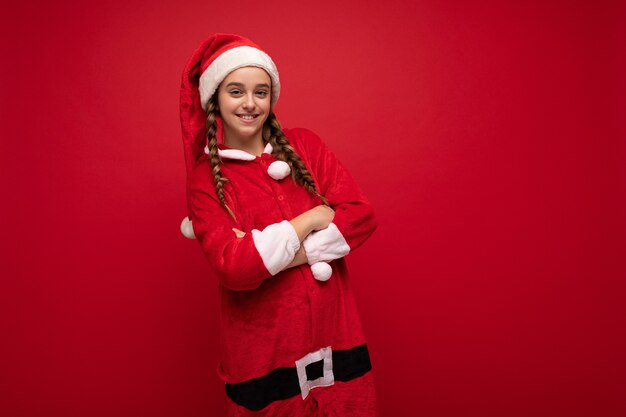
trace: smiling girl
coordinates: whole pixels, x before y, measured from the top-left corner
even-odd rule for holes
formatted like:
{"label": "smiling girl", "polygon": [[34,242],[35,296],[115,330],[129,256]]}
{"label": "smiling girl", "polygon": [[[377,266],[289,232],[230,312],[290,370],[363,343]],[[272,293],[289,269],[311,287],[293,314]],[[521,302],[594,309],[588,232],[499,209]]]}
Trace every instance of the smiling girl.
{"label": "smiling girl", "polygon": [[283,129],[273,111],[281,91],[278,72],[272,59],[249,39],[237,35],[217,33],[205,39],[193,54],[183,72],[180,101],[181,122],[187,168],[188,216],[180,227],[186,237],[196,238],[219,284],[221,332],[221,357],[217,373],[225,383],[229,416],[378,416],[371,363],[356,304],[349,286],[350,278],[344,257],[364,243],[378,226],[373,209],[349,172],[316,134],[305,128]]}

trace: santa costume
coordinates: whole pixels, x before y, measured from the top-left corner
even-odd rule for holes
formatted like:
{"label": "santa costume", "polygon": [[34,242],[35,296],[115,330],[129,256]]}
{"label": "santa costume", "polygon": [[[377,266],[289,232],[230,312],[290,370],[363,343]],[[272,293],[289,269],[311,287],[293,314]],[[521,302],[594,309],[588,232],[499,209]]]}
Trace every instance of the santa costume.
{"label": "santa costume", "polygon": [[[312,232],[301,243],[289,220],[321,204],[321,199],[293,180],[290,164],[277,158],[270,143],[266,142],[261,156],[225,146],[222,119],[216,114],[218,150],[222,175],[230,180],[223,187],[227,206],[235,213],[235,221],[217,197],[207,146],[206,105],[223,79],[238,67],[251,66],[263,68],[272,80],[271,104],[272,110],[280,94],[280,82],[274,61],[257,45],[238,35],[217,33],[204,40],[190,58],[183,72],[180,99],[180,113],[187,171],[188,216],[181,225],[183,235],[197,240],[219,284],[221,341],[221,357],[217,373],[225,384],[227,407],[230,416],[378,416],[370,358],[356,306],[350,287],[350,278],[344,257],[364,243],[377,227],[374,210],[350,174],[316,133],[304,128],[283,129],[284,133],[312,176],[317,190],[335,211],[334,219],[326,229]],[[287,268],[302,244],[310,264]],[[232,228],[244,231],[239,237]]]}

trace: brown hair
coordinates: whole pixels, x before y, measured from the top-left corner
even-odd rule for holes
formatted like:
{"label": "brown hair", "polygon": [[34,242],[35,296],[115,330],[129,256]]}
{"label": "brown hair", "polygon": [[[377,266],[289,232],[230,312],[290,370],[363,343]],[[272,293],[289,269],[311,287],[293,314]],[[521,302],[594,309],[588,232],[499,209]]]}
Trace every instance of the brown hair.
{"label": "brown hair", "polygon": [[[292,179],[297,183],[305,187],[308,191],[317,196],[322,200],[324,204],[329,205],[327,199],[316,191],[314,180],[299,156],[290,144],[287,138],[283,133],[281,125],[273,112],[271,111],[264,124],[262,134],[264,141],[271,144],[273,149],[272,154],[289,165]],[[217,196],[230,215],[236,222],[236,217],[225,201],[224,186],[230,180],[222,175],[220,167],[220,158],[218,154],[217,138],[215,134],[217,129],[215,116],[218,112],[217,105],[217,96],[218,92],[216,91],[207,103],[206,116],[207,135],[209,152],[208,156],[211,164]]]}

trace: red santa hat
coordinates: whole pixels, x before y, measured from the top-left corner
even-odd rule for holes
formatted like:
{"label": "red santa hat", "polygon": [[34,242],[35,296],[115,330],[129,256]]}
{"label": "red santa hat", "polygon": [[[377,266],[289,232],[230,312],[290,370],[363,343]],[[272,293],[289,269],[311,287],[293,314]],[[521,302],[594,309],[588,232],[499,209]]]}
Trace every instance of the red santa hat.
{"label": "red santa hat", "polygon": [[264,69],[270,76],[272,81],[271,106],[275,105],[280,93],[280,85],[278,71],[272,59],[255,44],[251,41],[238,35],[226,34],[215,34],[210,37],[210,42],[203,51],[200,69],[199,89],[202,108],[206,111],[206,106],[210,98],[227,75],[236,69],[247,66],[254,66]]}
{"label": "red santa hat", "polygon": [[[271,109],[276,105],[280,92],[280,85],[279,76],[276,66],[270,56],[257,45],[250,40],[242,36],[234,34],[217,33],[211,35],[202,41],[190,58],[183,71],[180,92],[180,114],[182,134],[187,173],[187,191],[189,186],[189,181],[193,168],[203,155],[207,137],[206,120],[206,107],[209,100],[229,73],[239,68],[247,66],[254,66],[264,69],[270,77],[272,82],[271,101]],[[216,137],[218,144],[224,144],[223,124],[220,116],[216,114]],[[193,228],[187,216],[181,224],[181,231],[187,238],[194,238]]]}

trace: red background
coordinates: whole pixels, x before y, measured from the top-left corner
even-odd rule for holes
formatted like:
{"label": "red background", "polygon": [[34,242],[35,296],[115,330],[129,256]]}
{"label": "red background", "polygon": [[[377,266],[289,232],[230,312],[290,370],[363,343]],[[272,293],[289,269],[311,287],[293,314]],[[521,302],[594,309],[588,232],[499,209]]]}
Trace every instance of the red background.
{"label": "red background", "polygon": [[201,416],[224,414],[224,391],[217,377],[217,285],[196,242],[184,239],[177,228],[185,214],[185,175],[178,109],[180,77],[185,62],[203,38],[213,32],[241,33],[261,45],[276,61],[284,88],[276,112],[284,127],[306,126],[320,135],[348,167],[376,208],[380,226],[369,242],[347,257],[372,357],[383,416],[623,416],[626,412],[626,306],[625,131],[620,116],[624,108],[624,9],[608,2],[533,1],[523,2],[476,1],[299,2],[142,2],[129,0],[113,2],[16,3],[3,7],[1,84],[2,284],[0,291],[0,414],[7,416]]}

